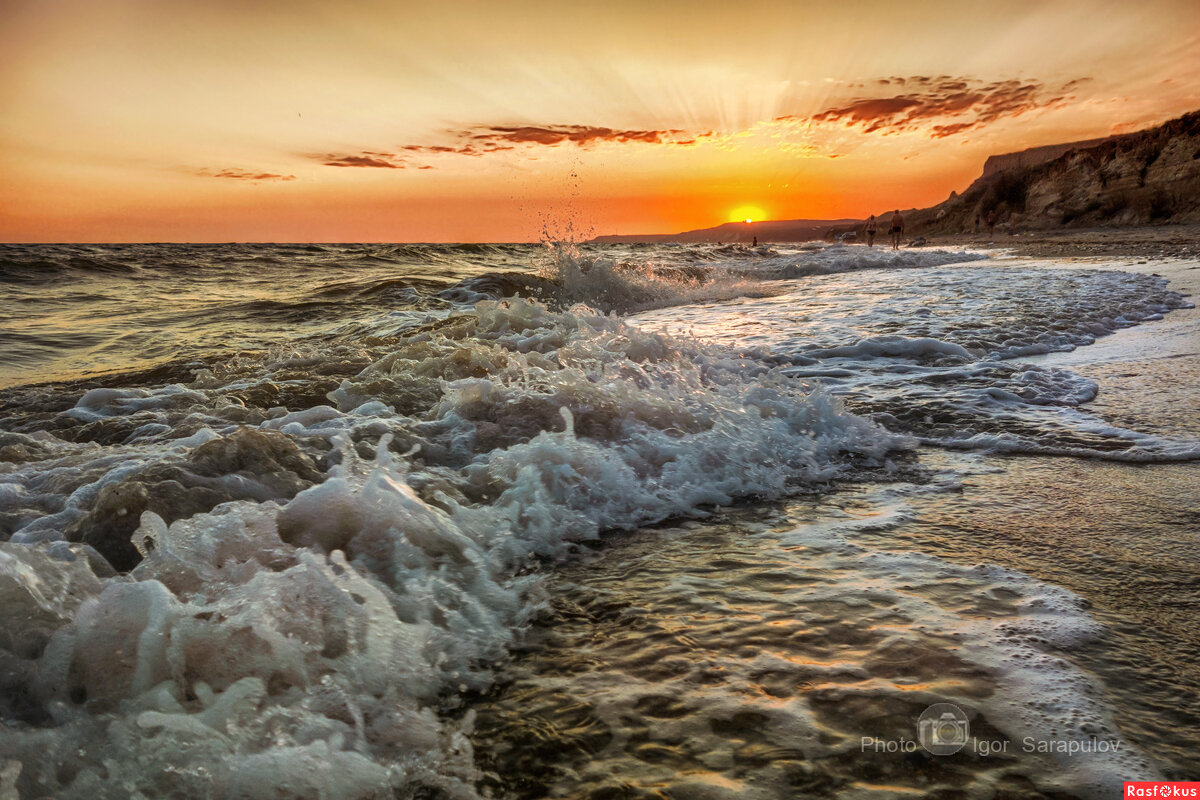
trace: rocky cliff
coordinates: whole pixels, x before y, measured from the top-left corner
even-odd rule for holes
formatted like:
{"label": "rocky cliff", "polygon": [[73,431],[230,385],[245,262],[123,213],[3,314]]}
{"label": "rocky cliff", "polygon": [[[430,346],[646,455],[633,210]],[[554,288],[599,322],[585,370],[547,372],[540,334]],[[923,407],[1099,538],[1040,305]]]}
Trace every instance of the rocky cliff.
{"label": "rocky cliff", "polygon": [[1013,153],[990,156],[984,163],[982,178],[986,178],[1005,170],[1034,167],[1053,160],[1072,150],[1084,149],[1103,143],[1105,138],[1036,147]]}
{"label": "rocky cliff", "polygon": [[1094,141],[1052,146],[990,158],[982,176],[963,192],[934,207],[906,213],[910,233],[958,233],[974,231],[978,217],[982,229],[990,212],[1001,229],[1048,229],[1066,226],[1126,225],[1200,221],[1200,110],[1150,129]]}

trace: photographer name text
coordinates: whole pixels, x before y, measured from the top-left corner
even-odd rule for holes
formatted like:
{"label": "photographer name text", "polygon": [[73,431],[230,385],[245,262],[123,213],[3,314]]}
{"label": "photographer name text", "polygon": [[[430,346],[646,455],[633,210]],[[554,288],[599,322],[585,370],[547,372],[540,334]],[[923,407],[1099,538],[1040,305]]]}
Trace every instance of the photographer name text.
{"label": "photographer name text", "polygon": [[[1071,755],[1098,753],[1115,753],[1120,751],[1123,745],[1122,740],[1093,737],[1082,740],[1044,740],[1026,736],[1019,743],[1019,752],[1030,753]],[[922,745],[918,740],[905,738],[891,739],[863,736],[861,740],[860,751],[886,754],[911,753],[921,749]],[[992,740],[972,738],[964,743],[963,750],[982,756],[1018,752],[1017,743],[1007,740]]]}

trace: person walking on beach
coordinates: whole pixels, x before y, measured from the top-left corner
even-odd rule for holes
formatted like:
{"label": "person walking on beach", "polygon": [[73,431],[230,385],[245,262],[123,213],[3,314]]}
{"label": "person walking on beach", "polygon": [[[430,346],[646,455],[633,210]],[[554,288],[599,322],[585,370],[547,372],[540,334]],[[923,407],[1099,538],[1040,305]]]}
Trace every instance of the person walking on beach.
{"label": "person walking on beach", "polygon": [[988,229],[989,236],[993,236],[996,220],[996,215],[994,209],[988,212],[986,219],[986,222]]}
{"label": "person walking on beach", "polygon": [[897,208],[892,216],[890,226],[890,233],[893,250],[898,250],[900,245],[900,240],[904,230],[904,220]]}
{"label": "person walking on beach", "polygon": [[871,214],[867,220],[865,230],[868,246],[872,248],[877,230],[877,221],[875,215]]}

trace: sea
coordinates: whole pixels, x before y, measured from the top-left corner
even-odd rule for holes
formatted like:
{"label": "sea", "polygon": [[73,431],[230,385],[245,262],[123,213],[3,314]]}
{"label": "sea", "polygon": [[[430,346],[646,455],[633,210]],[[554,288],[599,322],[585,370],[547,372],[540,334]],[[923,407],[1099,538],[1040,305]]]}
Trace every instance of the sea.
{"label": "sea", "polygon": [[1093,798],[1118,796],[1124,780],[1200,778],[1200,317],[1188,295],[1200,284],[1200,263],[1149,258],[1031,259],[997,248],[869,248],[860,245],[562,244],[0,245],[0,798],[424,798]]}

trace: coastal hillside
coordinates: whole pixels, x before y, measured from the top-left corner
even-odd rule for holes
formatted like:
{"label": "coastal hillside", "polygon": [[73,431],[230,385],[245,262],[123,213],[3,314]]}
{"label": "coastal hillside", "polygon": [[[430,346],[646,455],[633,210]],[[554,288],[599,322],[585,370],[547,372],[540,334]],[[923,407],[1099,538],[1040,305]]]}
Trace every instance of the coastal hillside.
{"label": "coastal hillside", "polygon": [[1019,168],[1030,168],[1051,161],[1072,150],[1085,149],[1103,143],[1107,137],[1035,147],[1021,151],[988,157],[984,164],[982,178],[988,178],[999,172]]}
{"label": "coastal hillside", "polygon": [[[1017,152],[990,156],[983,166],[982,175],[960,194],[953,191],[946,201],[928,208],[904,211],[908,235],[969,233],[986,229],[987,216],[992,213],[1000,230],[1037,230],[1174,223],[1200,223],[1200,110],[1149,129],[1105,138],[1041,146]],[[715,227],[670,234],[603,235],[591,240],[596,243],[724,242],[793,242],[831,238],[854,231],[862,238],[864,225],[862,220],[840,219],[836,220],[788,220],[726,223]],[[881,232],[891,213],[890,209],[880,212]]]}
{"label": "coastal hillside", "polygon": [[605,235],[593,238],[592,243],[649,243],[666,242],[751,243],[756,237],[759,242],[791,242],[823,239],[833,227],[851,227],[858,221],[851,219],[817,220],[800,219],[796,220],[778,220],[751,222],[732,222],[713,227],[672,234],[651,234]]}
{"label": "coastal hillside", "polygon": [[945,202],[929,208],[905,212],[910,234],[973,232],[978,216],[982,228],[989,213],[994,213],[998,228],[1040,230],[1068,227],[1200,222],[1200,110],[1149,129],[1099,140],[1046,147],[988,158],[983,175],[960,195],[953,192]]}

